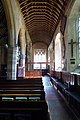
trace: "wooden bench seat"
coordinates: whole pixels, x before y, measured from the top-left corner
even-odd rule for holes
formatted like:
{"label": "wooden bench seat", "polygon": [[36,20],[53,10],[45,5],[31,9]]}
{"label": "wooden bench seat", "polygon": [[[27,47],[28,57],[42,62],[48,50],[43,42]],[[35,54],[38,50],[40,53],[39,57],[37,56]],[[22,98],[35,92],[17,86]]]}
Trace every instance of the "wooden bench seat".
{"label": "wooden bench seat", "polygon": [[68,89],[68,86],[67,85],[60,82],[57,82],[57,89],[60,90],[64,90]]}
{"label": "wooden bench seat", "polygon": [[[9,100],[20,100],[18,99],[26,100],[45,100],[45,92],[42,90],[16,90],[18,91],[14,90],[3,90],[1,91],[0,92],[0,100],[7,100],[7,99]],[[23,98],[24,99],[21,98],[22,96]],[[7,98],[12,98],[10,99]],[[4,96],[4,99],[3,98]],[[16,98],[17,96],[17,99]],[[34,98],[35,99],[33,99],[33,98]]]}
{"label": "wooden bench seat", "polygon": [[0,101],[0,111],[6,113],[7,112],[11,114],[13,118],[16,113],[21,113],[19,114],[24,113],[25,115],[25,113],[29,115],[30,115],[30,120],[34,120],[32,119],[39,120],[47,120],[48,108],[46,101],[45,100],[43,101],[36,101],[38,102],[34,101],[25,101],[27,102],[23,101]]}
{"label": "wooden bench seat", "polygon": [[42,77],[42,70],[25,70],[25,78],[38,78]]}
{"label": "wooden bench seat", "polygon": [[22,80],[0,80],[0,90],[13,90],[11,89],[16,90],[43,90],[44,88],[42,81],[42,79],[39,79],[39,81],[36,79],[38,78],[34,79]]}
{"label": "wooden bench seat", "polygon": [[[36,110],[41,109],[42,110],[47,110],[48,109],[48,108],[47,104],[45,100],[43,100],[39,101],[35,102],[37,101],[0,101],[0,110],[9,110],[7,111],[13,110],[11,111],[24,110],[24,111],[27,110],[32,110],[33,112],[34,108]],[[47,109],[45,109],[46,107]],[[46,112],[47,112],[48,111],[46,111]]]}
{"label": "wooden bench seat", "polygon": [[74,113],[75,113],[78,118],[80,118],[80,96],[77,92],[73,91],[72,92],[70,91],[65,90],[67,91],[65,91],[67,95],[67,101],[69,105],[72,109]]}
{"label": "wooden bench seat", "polygon": [[24,86],[23,87],[21,86],[16,87],[18,86],[14,87],[16,86],[10,86],[0,87],[0,90],[44,90],[44,86],[32,86],[28,85],[30,86]]}
{"label": "wooden bench seat", "polygon": [[5,82],[9,84],[10,83],[15,83],[16,81],[16,84],[20,83],[18,84],[23,83],[21,84],[28,83],[41,83],[42,85],[42,78],[27,78],[29,79],[16,80],[6,80],[4,79],[0,80],[1,85],[3,83],[4,85]]}
{"label": "wooden bench seat", "polygon": [[37,78],[39,79],[32,78],[34,79],[28,78],[30,79],[16,80],[1,80],[0,83],[0,113],[4,113],[4,116],[6,112],[10,114],[10,116],[12,115],[11,119],[14,118],[16,113],[20,115],[21,114],[25,114],[29,116],[30,117],[25,119],[31,120],[35,119],[36,120],[47,120],[48,108],[45,98],[45,96],[44,87],[42,82],[42,78]]}
{"label": "wooden bench seat", "polygon": [[[20,97],[20,93],[22,97],[23,95],[24,97],[24,93],[26,97],[27,96],[28,99],[30,95],[36,97],[38,97],[39,95],[40,99],[44,99],[45,98],[44,87],[42,83],[41,84],[42,79],[38,78],[38,79],[37,81],[37,77],[36,79],[30,79],[32,78],[25,80],[6,80],[0,81],[0,97],[1,95],[4,96],[4,95],[9,96],[11,93],[13,97],[15,95]],[[38,80],[41,82],[37,82]]]}
{"label": "wooden bench seat", "polygon": [[78,106],[79,112],[80,114],[80,86],[78,85],[69,85],[69,89],[65,91],[67,94],[69,105],[71,102],[71,105],[77,109]]}
{"label": "wooden bench seat", "polygon": [[26,87],[30,86],[31,88],[31,86],[36,87],[37,86],[42,87],[44,85],[38,84],[29,84],[31,83],[25,84],[19,84],[13,83],[15,84],[10,83],[12,84],[0,84],[0,87],[17,87],[15,86],[20,87]]}
{"label": "wooden bench seat", "polygon": [[57,89],[58,90],[63,94],[65,95],[65,90],[69,89],[68,88],[68,85],[64,83],[60,82],[60,80],[52,77],[51,79],[53,80],[51,80],[53,84]]}
{"label": "wooden bench seat", "polygon": [[1,79],[6,80],[7,78],[7,76],[0,76],[0,80],[3,80]]}
{"label": "wooden bench seat", "polygon": [[[67,93],[69,98],[71,97],[73,99],[75,99],[79,103],[80,103],[80,95],[75,92],[71,92],[66,90],[67,95]],[[69,100],[70,100],[70,99]]]}
{"label": "wooden bench seat", "polygon": [[64,72],[55,71],[52,73],[54,73],[52,77],[51,78],[51,82],[54,83],[52,84],[56,86],[57,90],[61,91],[59,92],[62,93],[65,98],[66,101],[69,105],[71,109],[72,107],[73,114],[74,112],[79,119],[80,117],[80,74],[78,74],[78,75],[74,73]]}
{"label": "wooden bench seat", "polygon": [[55,77],[51,77],[51,81],[53,85],[57,88],[57,83],[59,82],[58,79],[54,78]]}

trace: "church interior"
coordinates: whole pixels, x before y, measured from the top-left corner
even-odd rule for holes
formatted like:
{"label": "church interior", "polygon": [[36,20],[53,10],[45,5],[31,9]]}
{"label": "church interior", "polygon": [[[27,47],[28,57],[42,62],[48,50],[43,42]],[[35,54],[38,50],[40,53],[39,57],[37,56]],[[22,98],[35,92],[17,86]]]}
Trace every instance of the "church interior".
{"label": "church interior", "polygon": [[65,120],[80,120],[80,1],[78,0],[0,0],[0,120]]}

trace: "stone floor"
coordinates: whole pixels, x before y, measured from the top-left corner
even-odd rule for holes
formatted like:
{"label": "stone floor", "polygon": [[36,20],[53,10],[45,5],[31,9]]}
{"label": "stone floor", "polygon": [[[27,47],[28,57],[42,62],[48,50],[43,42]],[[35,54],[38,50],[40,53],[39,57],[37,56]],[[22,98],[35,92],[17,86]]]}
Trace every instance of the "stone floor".
{"label": "stone floor", "polygon": [[64,100],[54,87],[52,85],[50,82],[50,78],[48,76],[44,76],[43,79],[43,83],[46,95],[46,100],[48,104],[48,109],[50,116],[50,120],[76,120],[76,119],[72,113],[67,105]]}

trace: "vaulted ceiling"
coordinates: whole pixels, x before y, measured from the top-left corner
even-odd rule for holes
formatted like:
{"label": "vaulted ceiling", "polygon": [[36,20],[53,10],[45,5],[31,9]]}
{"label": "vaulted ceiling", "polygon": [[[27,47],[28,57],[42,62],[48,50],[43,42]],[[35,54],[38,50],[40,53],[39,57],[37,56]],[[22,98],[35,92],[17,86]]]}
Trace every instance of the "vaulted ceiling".
{"label": "vaulted ceiling", "polygon": [[28,29],[31,39],[33,44],[37,42],[43,42],[48,45],[49,45],[51,41],[56,28],[58,24],[60,19],[64,14],[65,9],[67,5],[70,0],[18,0],[20,5],[21,10],[23,14],[24,19],[26,26]]}

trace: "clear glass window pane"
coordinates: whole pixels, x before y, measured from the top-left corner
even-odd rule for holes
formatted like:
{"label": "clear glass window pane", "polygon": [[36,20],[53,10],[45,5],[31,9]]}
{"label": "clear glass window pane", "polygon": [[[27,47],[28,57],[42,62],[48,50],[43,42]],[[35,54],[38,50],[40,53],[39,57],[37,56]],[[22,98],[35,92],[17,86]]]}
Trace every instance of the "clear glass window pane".
{"label": "clear glass window pane", "polygon": [[78,28],[78,31],[80,31],[80,25]]}
{"label": "clear glass window pane", "polygon": [[80,25],[80,19],[79,21],[79,27]]}
{"label": "clear glass window pane", "polygon": [[80,17],[78,18],[79,20],[80,22]]}
{"label": "clear glass window pane", "polygon": [[80,16],[78,19],[78,52],[79,62],[80,64]]}
{"label": "clear glass window pane", "polygon": [[[34,54],[34,62],[46,62],[46,50],[44,49],[35,49]],[[37,64],[34,65],[34,69],[41,69],[39,68],[43,69],[46,69],[46,65],[41,64],[43,65],[41,65],[37,63]]]}
{"label": "clear glass window pane", "polygon": [[78,48],[80,49],[80,44],[79,42]]}
{"label": "clear glass window pane", "polygon": [[80,38],[80,32],[78,32],[78,38]]}

